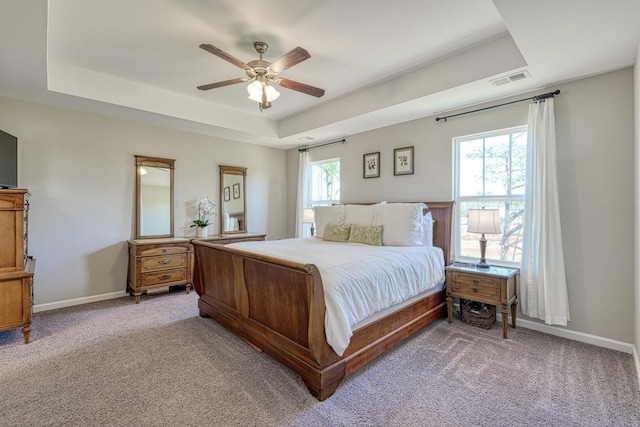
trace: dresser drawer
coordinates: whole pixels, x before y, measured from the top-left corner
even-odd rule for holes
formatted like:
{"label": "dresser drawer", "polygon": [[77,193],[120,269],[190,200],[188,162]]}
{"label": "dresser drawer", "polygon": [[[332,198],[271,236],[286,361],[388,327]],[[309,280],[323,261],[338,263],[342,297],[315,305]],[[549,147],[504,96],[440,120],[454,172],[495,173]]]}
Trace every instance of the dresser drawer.
{"label": "dresser drawer", "polygon": [[144,272],[153,271],[161,269],[182,267],[186,266],[187,259],[186,252],[185,254],[169,255],[163,256],[143,257],[141,260],[141,271]]}
{"label": "dresser drawer", "polygon": [[498,278],[473,276],[459,273],[452,273],[453,281],[451,285],[454,292],[485,297],[498,299],[500,298],[501,284],[501,280]]}
{"label": "dresser drawer", "polygon": [[183,246],[163,246],[165,247],[152,248],[148,248],[144,249],[140,248],[139,249],[138,255],[143,256],[157,256],[162,255],[183,254],[188,251],[187,247]]}
{"label": "dresser drawer", "polygon": [[177,282],[184,282],[187,276],[186,274],[187,272],[185,268],[175,269],[152,272],[142,273],[142,286],[150,286],[154,285],[167,284]]}

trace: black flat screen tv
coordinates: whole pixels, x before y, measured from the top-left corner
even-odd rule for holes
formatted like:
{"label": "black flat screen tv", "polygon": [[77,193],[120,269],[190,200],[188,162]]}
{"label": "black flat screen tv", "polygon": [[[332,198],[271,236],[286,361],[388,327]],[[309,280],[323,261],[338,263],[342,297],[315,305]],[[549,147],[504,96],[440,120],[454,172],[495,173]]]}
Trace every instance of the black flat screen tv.
{"label": "black flat screen tv", "polygon": [[18,138],[0,130],[0,188],[16,188],[18,185]]}

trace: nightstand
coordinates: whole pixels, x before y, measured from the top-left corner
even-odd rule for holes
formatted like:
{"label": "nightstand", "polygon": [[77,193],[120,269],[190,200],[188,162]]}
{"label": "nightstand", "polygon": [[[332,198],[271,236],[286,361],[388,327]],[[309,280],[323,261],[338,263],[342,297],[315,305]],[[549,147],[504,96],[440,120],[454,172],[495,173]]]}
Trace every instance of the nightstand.
{"label": "nightstand", "polygon": [[517,292],[520,276],[519,269],[493,266],[489,268],[478,268],[471,266],[454,264],[446,267],[446,287],[448,320],[451,324],[453,311],[453,298],[456,297],[493,305],[501,307],[503,334],[503,338],[507,339],[508,319],[508,308],[511,308],[512,328],[516,327]]}

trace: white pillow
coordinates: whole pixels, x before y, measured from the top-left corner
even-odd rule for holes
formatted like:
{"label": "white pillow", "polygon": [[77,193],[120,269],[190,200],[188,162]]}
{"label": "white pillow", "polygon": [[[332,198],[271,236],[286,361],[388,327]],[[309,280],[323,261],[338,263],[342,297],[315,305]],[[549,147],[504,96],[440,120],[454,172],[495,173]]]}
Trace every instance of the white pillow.
{"label": "white pillow", "polygon": [[315,232],[315,237],[322,239],[323,237],[326,224],[330,223],[339,224],[344,222],[344,205],[336,205],[334,206],[314,206]]}
{"label": "white pillow", "polygon": [[424,246],[422,241],[423,233],[422,223],[423,219],[423,210],[426,209],[426,205],[422,203],[391,203],[384,205],[376,205],[374,225],[383,225],[383,230],[382,243],[386,246]]}
{"label": "white pillow", "polygon": [[423,245],[428,246],[433,246],[433,221],[432,214],[429,210],[423,217],[422,224],[423,234],[422,241]]}
{"label": "white pillow", "polygon": [[355,224],[361,226],[373,226],[374,216],[375,210],[377,205],[345,205],[345,211],[344,222],[348,224]]}

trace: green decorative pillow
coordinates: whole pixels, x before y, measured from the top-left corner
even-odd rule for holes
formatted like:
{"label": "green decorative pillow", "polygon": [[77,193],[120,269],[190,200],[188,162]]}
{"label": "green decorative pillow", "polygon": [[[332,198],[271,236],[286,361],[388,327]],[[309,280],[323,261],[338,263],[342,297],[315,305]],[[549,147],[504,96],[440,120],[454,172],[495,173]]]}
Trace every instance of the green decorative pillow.
{"label": "green decorative pillow", "polygon": [[372,226],[360,226],[352,223],[349,240],[348,239],[349,243],[361,243],[369,245],[380,246],[382,245],[382,233],[383,227],[382,225]]}
{"label": "green decorative pillow", "polygon": [[330,223],[325,225],[323,237],[323,240],[328,241],[337,242],[341,242],[345,243],[349,241],[351,226],[351,224],[334,224]]}

